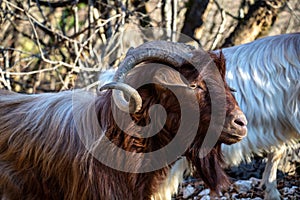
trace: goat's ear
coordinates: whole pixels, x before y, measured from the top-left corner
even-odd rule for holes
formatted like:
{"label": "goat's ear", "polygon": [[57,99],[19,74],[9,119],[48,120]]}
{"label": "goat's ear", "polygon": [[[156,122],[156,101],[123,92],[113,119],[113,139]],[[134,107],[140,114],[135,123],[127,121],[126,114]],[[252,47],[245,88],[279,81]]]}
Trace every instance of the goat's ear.
{"label": "goat's ear", "polygon": [[186,88],[188,84],[185,80],[185,78],[177,71],[171,68],[159,68],[155,73],[153,79],[154,82],[163,86],[169,87],[167,86],[176,87],[184,87]]}
{"label": "goat's ear", "polygon": [[221,75],[223,79],[225,79],[226,67],[226,61],[223,53],[221,49],[220,52],[217,53],[211,52],[210,53],[211,58],[215,61],[214,62],[218,68]]}

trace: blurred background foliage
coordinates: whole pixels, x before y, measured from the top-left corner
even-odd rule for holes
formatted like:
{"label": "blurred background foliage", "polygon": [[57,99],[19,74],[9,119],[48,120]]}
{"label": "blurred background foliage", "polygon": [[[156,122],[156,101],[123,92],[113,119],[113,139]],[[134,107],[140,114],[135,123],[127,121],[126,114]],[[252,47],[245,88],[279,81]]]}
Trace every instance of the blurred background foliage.
{"label": "blurred background foliage", "polygon": [[[61,1],[39,0],[0,0],[0,88],[27,93],[53,92],[74,88],[78,80],[84,81],[84,86],[92,87],[97,84],[97,72],[112,66],[117,66],[118,60],[127,48],[148,40],[159,38],[164,35],[163,39],[178,41],[180,37],[178,33],[184,34],[200,43],[205,50],[211,50],[244,43],[266,36],[300,31],[300,2],[296,0],[265,0],[261,1],[247,0],[238,0],[234,1],[226,0],[146,0],[142,1],[132,0],[65,0]],[[144,31],[152,28],[163,28],[161,33],[149,33],[149,31]]]}

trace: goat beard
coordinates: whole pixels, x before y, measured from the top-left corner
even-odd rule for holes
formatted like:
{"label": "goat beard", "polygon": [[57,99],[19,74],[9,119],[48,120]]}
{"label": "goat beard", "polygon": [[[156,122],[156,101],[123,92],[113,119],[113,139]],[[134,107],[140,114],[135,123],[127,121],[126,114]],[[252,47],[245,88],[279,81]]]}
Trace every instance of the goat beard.
{"label": "goat beard", "polygon": [[205,157],[201,157],[199,156],[200,150],[200,148],[194,148],[190,149],[188,153],[186,155],[187,159],[192,165],[193,173],[196,177],[200,177],[204,182],[211,190],[212,194],[216,194],[219,195],[221,191],[222,188],[226,188],[229,186],[230,182],[227,175],[223,169],[222,166],[224,163],[223,156],[221,150],[221,144],[217,143],[214,147]]}

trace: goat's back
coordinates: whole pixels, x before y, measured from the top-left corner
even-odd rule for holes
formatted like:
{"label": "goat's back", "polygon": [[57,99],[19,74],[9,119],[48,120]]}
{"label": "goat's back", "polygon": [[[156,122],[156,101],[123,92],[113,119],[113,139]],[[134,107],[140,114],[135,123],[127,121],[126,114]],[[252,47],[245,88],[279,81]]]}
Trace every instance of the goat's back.
{"label": "goat's back", "polygon": [[[64,92],[53,94],[26,95],[0,90],[0,141],[0,192],[5,191],[2,198],[15,199],[38,199],[42,198],[49,199],[49,197],[57,199],[71,199],[72,188],[76,188],[80,190],[81,184],[78,179],[82,176],[80,169],[73,169],[78,172],[75,177],[69,172],[72,172],[72,167],[79,167],[84,150],[74,129],[70,125],[72,122],[72,92]],[[62,193],[67,187],[70,193],[66,195]],[[52,191],[54,184],[58,187],[54,194]]]}

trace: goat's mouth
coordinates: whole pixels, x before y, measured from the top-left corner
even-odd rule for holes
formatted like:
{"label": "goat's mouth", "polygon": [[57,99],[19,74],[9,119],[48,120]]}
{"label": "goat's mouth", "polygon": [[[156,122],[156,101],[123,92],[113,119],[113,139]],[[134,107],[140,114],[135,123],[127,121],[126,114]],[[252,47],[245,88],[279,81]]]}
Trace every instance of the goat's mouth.
{"label": "goat's mouth", "polygon": [[223,130],[220,137],[220,142],[227,144],[233,144],[238,142],[242,140],[247,134],[247,129],[248,128],[244,127],[238,130],[223,129]]}
{"label": "goat's mouth", "polygon": [[230,144],[236,143],[242,140],[247,134],[247,120],[244,114],[239,110],[237,110],[229,115],[226,119],[225,122],[225,126],[224,126],[219,140],[221,143]]}

